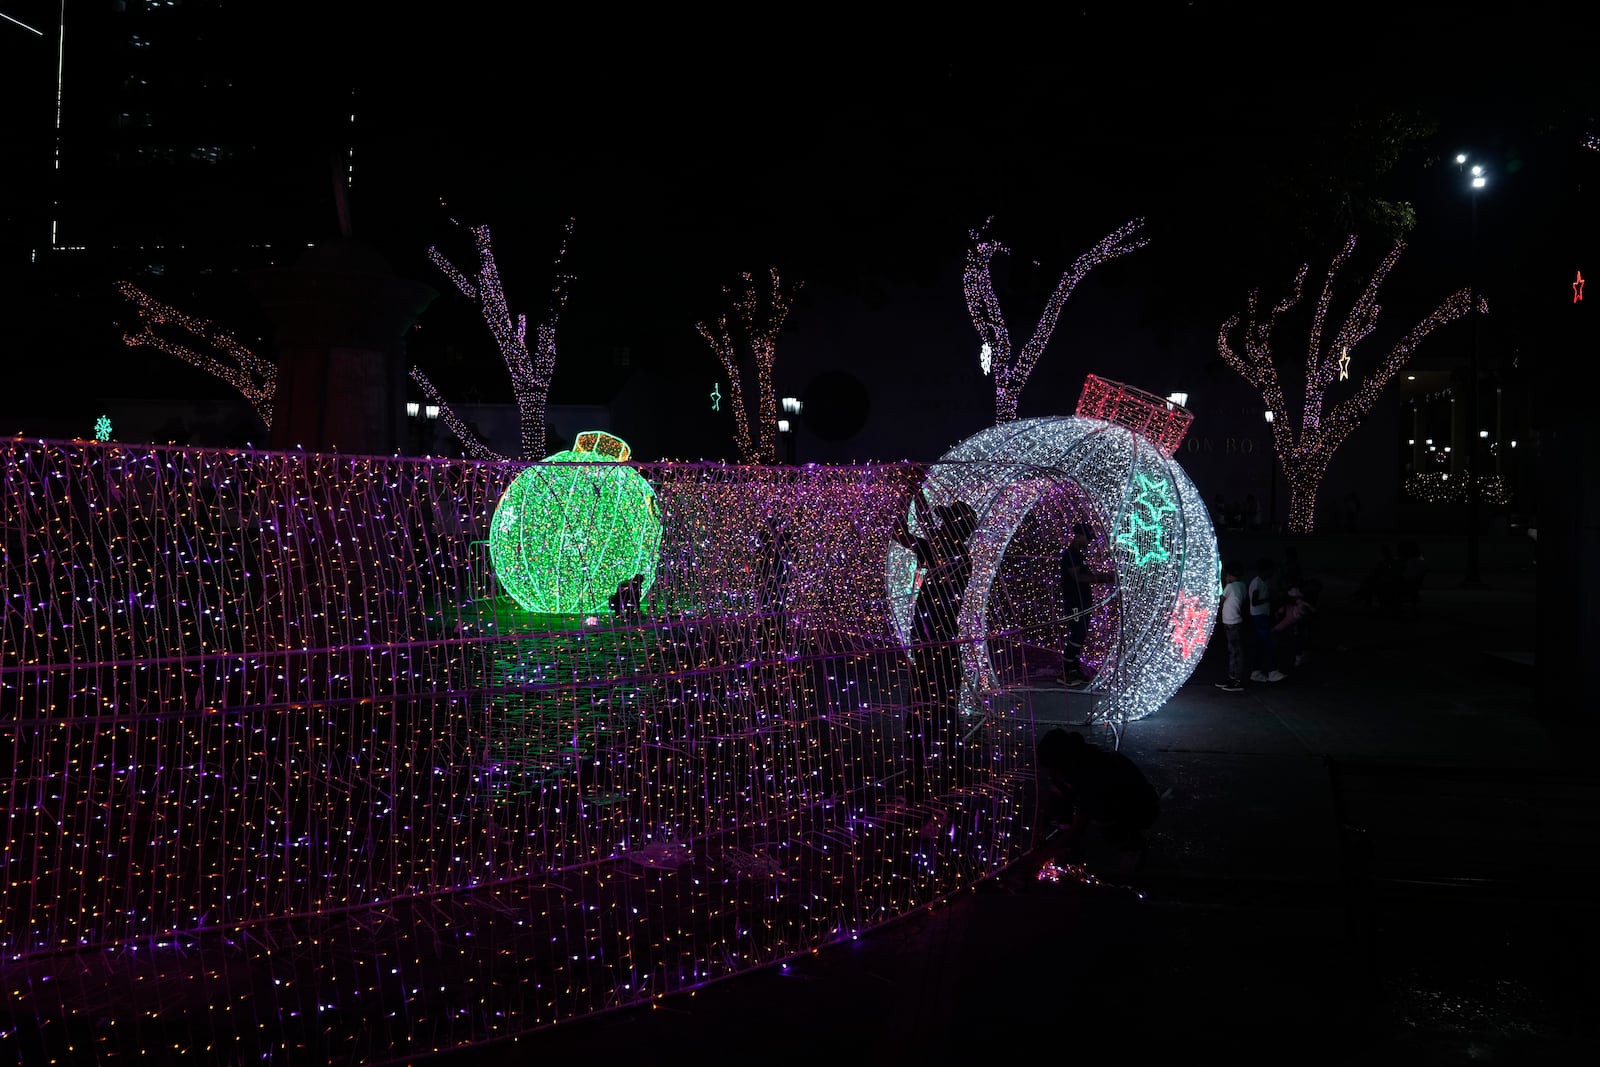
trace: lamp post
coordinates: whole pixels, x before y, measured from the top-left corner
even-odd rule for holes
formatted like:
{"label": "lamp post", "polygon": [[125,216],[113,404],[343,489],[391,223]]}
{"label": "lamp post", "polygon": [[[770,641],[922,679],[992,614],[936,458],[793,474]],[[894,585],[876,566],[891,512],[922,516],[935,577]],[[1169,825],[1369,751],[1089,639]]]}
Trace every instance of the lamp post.
{"label": "lamp post", "polygon": [[423,404],[409,400],[406,404],[407,417],[414,420],[412,433],[417,453],[421,454],[433,444],[435,429],[434,424],[441,414],[438,404]]}
{"label": "lamp post", "polygon": [[[1482,586],[1479,561],[1480,490],[1483,468],[1480,461],[1479,360],[1479,316],[1473,313],[1470,345],[1467,432],[1467,453],[1464,467],[1467,480],[1467,547],[1466,572],[1462,583],[1464,588],[1477,588]],[[1470,168],[1469,194],[1470,210],[1469,298],[1474,306],[1477,300],[1476,287],[1478,271],[1478,193],[1488,184],[1484,165],[1474,163]],[[1464,168],[1469,160],[1463,152],[1455,157],[1459,168]]]}
{"label": "lamp post", "polygon": [[[779,419],[778,426],[780,439],[783,443],[785,452],[785,461],[792,466],[797,462],[797,455],[795,431],[795,422],[788,418]],[[799,416],[803,409],[803,401],[794,397],[784,397],[781,401],[782,411],[789,416]]]}
{"label": "lamp post", "polygon": [[1275,522],[1276,506],[1275,498],[1276,494],[1276,475],[1274,458],[1275,452],[1272,430],[1274,419],[1274,412],[1268,408],[1264,414],[1269,432],[1268,441],[1267,460],[1269,471],[1269,505],[1267,527],[1271,531]]}

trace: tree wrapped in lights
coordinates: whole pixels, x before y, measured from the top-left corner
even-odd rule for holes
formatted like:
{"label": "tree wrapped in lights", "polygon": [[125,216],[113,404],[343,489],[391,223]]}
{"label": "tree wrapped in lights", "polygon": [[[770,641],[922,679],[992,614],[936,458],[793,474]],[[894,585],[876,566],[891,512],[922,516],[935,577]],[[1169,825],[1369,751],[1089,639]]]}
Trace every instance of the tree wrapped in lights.
{"label": "tree wrapped in lights", "polygon": [[[132,303],[138,315],[138,329],[124,332],[123,341],[131,347],[147,346],[196,366],[236,388],[251,404],[269,429],[272,425],[277,369],[274,363],[257,355],[226,331],[209,321],[186,314],[153,298],[129,282],[117,282],[118,291]],[[179,340],[184,336],[193,339],[199,346]]]}
{"label": "tree wrapped in lights", "polygon": [[[429,260],[449,278],[461,294],[478,306],[510,374],[520,423],[521,460],[538,461],[546,454],[545,413],[556,361],[556,333],[559,317],[566,303],[571,276],[561,270],[576,220],[568,219],[556,258],[551,308],[547,321],[537,326],[531,351],[527,339],[527,316],[519,313],[512,322],[492,246],[489,226],[479,225],[470,227],[477,254],[478,268],[470,278],[460,270],[435,246],[428,249]],[[507,460],[478,439],[442,397],[420,367],[412,367],[411,376],[431,402],[438,406],[441,418],[472,459]]]}
{"label": "tree wrapped in lights", "polygon": [[[1409,361],[1417,346],[1434,330],[1474,311],[1471,289],[1457,290],[1403,336],[1364,378],[1357,378],[1353,391],[1327,409],[1330,391],[1350,377],[1351,352],[1375,327],[1381,309],[1376,293],[1404,250],[1404,242],[1397,242],[1380,264],[1330,340],[1323,340],[1336,275],[1354,252],[1357,240],[1352,234],[1331,261],[1313,316],[1305,363],[1304,403],[1298,421],[1293,417],[1273,355],[1271,335],[1279,317],[1300,301],[1309,266],[1301,265],[1288,294],[1260,317],[1259,289],[1249,291],[1245,316],[1235,313],[1220,326],[1217,349],[1224,362],[1260,393],[1267,410],[1286,413],[1271,423],[1275,451],[1290,487],[1289,530],[1302,533],[1314,530],[1316,499],[1332,455],[1369,413],[1382,391]],[[1231,339],[1242,323],[1242,343],[1236,348]],[[1479,298],[1476,310],[1486,314],[1488,304]]]}
{"label": "tree wrapped in lights", "polygon": [[1144,220],[1136,218],[1119,227],[1078,258],[1062,276],[1028,342],[1015,354],[995,290],[991,266],[994,256],[1010,251],[987,235],[992,216],[978,229],[969,231],[970,243],[963,272],[963,286],[969,311],[981,342],[981,350],[986,372],[992,370],[995,386],[997,425],[1017,419],[1018,398],[1050,338],[1065,303],[1078,283],[1096,266],[1146,246],[1148,239],[1138,235]]}
{"label": "tree wrapped in lights", "polygon": [[729,398],[734,420],[735,442],[745,463],[775,463],[777,458],[777,404],[772,375],[777,337],[803,282],[785,289],[776,267],[769,268],[770,291],[763,301],[751,272],[743,272],[738,276],[742,286],[736,294],[733,286],[725,286],[722,291],[729,296],[756,376],[755,431],[751,428],[752,415],[745,401],[739,353],[727,310],[717,316],[713,324],[699,323],[695,327],[719,358],[729,378]]}

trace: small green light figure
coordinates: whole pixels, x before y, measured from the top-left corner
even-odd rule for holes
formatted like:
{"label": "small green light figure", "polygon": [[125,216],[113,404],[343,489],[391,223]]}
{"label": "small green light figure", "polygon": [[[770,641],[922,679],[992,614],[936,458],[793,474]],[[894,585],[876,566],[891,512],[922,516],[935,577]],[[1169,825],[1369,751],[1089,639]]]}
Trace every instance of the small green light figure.
{"label": "small green light figure", "polygon": [[111,439],[112,431],[112,423],[108,416],[102,415],[96,419],[92,441],[96,442],[107,442]]}
{"label": "small green light figure", "polygon": [[634,469],[623,465],[631,453],[626,443],[606,432],[586,431],[578,435],[574,449],[557,453],[519,473],[503,494],[492,517],[489,538],[490,558],[500,585],[521,607],[533,613],[558,614],[598,613],[607,610],[611,596],[622,583],[642,574],[641,599],[653,583],[662,534],[659,505],[650,484]]}

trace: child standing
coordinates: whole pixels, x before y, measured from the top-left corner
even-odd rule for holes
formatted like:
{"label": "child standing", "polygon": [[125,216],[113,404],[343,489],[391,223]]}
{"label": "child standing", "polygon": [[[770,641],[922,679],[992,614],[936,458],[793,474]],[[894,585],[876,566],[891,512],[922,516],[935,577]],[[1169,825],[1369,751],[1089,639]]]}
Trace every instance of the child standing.
{"label": "child standing", "polygon": [[1249,583],[1247,594],[1254,638],[1256,666],[1249,679],[1256,682],[1278,682],[1286,677],[1278,668],[1277,659],[1276,637],[1273,625],[1273,581],[1275,565],[1271,557],[1263,557],[1258,561],[1256,574]]}
{"label": "child standing", "polygon": [[1225,681],[1217,683],[1218,687],[1229,692],[1240,692],[1244,691],[1245,666],[1244,607],[1247,589],[1240,577],[1241,567],[1236,561],[1225,564],[1219,614],[1226,637],[1228,652],[1228,677]]}
{"label": "child standing", "polygon": [[1304,597],[1300,588],[1296,585],[1287,591],[1287,601],[1274,628],[1275,632],[1285,636],[1294,654],[1293,662],[1296,667],[1304,666],[1308,661],[1308,633],[1310,625],[1310,617],[1315,611],[1314,606]]}

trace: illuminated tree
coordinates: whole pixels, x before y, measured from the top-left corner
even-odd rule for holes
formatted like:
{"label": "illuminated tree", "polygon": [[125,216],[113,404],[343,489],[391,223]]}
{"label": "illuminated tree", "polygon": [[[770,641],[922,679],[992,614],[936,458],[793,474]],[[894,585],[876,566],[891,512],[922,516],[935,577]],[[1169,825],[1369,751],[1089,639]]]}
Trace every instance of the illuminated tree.
{"label": "illuminated tree", "polygon": [[[1405,247],[1398,241],[1381,262],[1333,337],[1324,344],[1324,330],[1336,275],[1355,250],[1356,238],[1351,235],[1331,262],[1311,324],[1305,364],[1304,402],[1298,421],[1289,405],[1273,356],[1271,335],[1278,318],[1299,302],[1309,267],[1302,264],[1286,297],[1271,307],[1264,321],[1259,316],[1259,289],[1249,292],[1240,346],[1237,350],[1229,338],[1242,323],[1237,312],[1221,324],[1217,345],[1222,360],[1260,393],[1266,409],[1283,415],[1271,423],[1275,451],[1290,487],[1290,531],[1313,531],[1316,498],[1332,455],[1371,410],[1381,392],[1410,359],[1417,346],[1434,330],[1475,310],[1470,288],[1456,291],[1401,338],[1365,377],[1356,377],[1353,389],[1325,411],[1331,390],[1347,391],[1336,383],[1351,379],[1352,350],[1374,329],[1380,310],[1376,293]],[[1479,299],[1475,309],[1487,314],[1487,303]]]}
{"label": "illuminated tree", "polygon": [[[527,344],[527,316],[519,313],[513,323],[506,301],[487,225],[469,227],[477,253],[478,267],[471,278],[455,267],[436,246],[428,248],[429,259],[451,280],[459,292],[478,307],[496,343],[510,375],[519,416],[522,460],[539,461],[546,456],[545,413],[556,361],[556,327],[568,296],[567,287],[573,278],[560,270],[576,220],[568,219],[556,258],[551,308],[547,321],[537,326],[532,347]],[[419,367],[412,367],[411,376],[432,403],[438,405],[441,418],[472,459],[506,459],[478,439],[442,398],[438,391]]]}
{"label": "illuminated tree", "polygon": [[227,332],[209,321],[188,315],[158,301],[129,282],[116,282],[118,290],[132,303],[138,314],[138,329],[124,332],[124,342],[131,347],[147,346],[185,361],[208,372],[237,389],[252,405],[269,429],[272,423],[277,369],[273,362],[258,356]]}
{"label": "illuminated tree", "polygon": [[743,287],[736,294],[733,286],[725,286],[723,292],[732,298],[732,309],[738,320],[742,340],[747,348],[756,377],[755,431],[751,426],[751,413],[745,402],[738,346],[726,311],[718,315],[713,324],[699,323],[695,327],[717,355],[729,377],[729,399],[734,418],[736,444],[745,463],[775,463],[777,458],[777,403],[772,375],[777,338],[802,282],[786,290],[775,267],[769,269],[770,291],[763,301],[751,272],[738,275]]}
{"label": "illuminated tree", "polygon": [[1050,338],[1065,303],[1078,283],[1096,266],[1147,245],[1147,238],[1136,236],[1144,221],[1137,218],[1118,228],[1077,259],[1062,276],[1028,342],[1014,354],[994,286],[991,263],[996,254],[1009,252],[1004,246],[986,236],[992,216],[978,229],[969,231],[970,244],[963,273],[963,284],[967,305],[982,346],[980,356],[986,372],[992,372],[995,384],[996,424],[1016,420],[1018,398]]}

